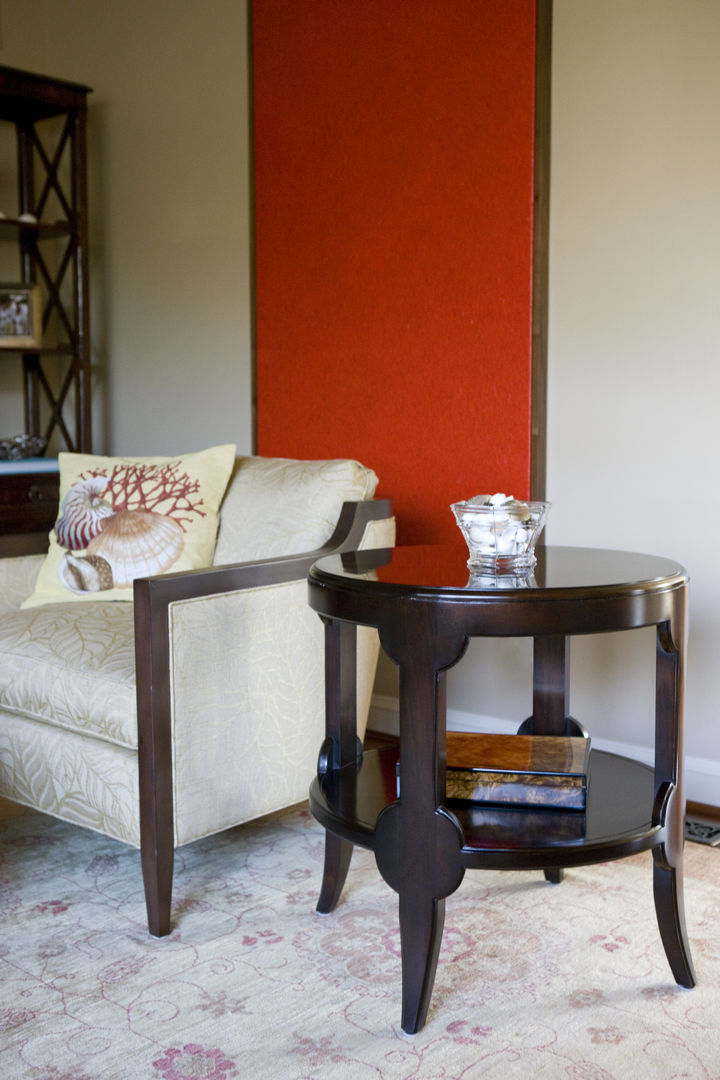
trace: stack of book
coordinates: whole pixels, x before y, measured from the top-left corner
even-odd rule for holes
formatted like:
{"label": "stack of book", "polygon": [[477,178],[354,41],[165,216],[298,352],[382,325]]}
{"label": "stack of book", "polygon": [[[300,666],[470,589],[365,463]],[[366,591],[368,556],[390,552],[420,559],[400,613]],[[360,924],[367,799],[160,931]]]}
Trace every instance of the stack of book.
{"label": "stack of book", "polygon": [[534,736],[482,734],[466,732],[447,732],[446,800],[450,801],[583,811],[586,806],[587,779],[590,739],[581,737]]}

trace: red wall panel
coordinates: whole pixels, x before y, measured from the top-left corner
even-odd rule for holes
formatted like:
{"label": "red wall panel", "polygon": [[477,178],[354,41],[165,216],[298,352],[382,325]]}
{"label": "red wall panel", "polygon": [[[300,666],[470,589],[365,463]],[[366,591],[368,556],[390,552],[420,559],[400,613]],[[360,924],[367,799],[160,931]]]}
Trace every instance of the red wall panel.
{"label": "red wall panel", "polygon": [[267,456],[356,457],[380,474],[380,494],[394,498],[401,542],[458,538],[449,502],[484,491],[504,490],[519,497],[529,495],[530,471],[533,147],[535,0],[253,0],[256,247],[257,451]]}

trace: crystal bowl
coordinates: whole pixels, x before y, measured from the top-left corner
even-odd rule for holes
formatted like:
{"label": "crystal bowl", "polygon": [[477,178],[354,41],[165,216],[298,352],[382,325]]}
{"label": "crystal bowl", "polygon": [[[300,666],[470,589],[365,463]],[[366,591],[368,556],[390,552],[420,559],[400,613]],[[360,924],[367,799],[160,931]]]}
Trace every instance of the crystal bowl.
{"label": "crystal bowl", "polygon": [[490,496],[476,496],[469,500],[452,504],[451,508],[467,544],[470,554],[467,565],[471,568],[486,569],[493,573],[516,573],[532,569],[536,562],[535,545],[545,523],[550,506],[548,502],[516,500],[502,495]]}

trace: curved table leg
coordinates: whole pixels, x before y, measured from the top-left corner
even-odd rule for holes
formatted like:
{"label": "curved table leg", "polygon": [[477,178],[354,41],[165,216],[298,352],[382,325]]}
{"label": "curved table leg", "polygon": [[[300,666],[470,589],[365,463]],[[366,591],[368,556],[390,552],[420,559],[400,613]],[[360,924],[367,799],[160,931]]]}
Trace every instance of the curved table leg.
{"label": "curved table leg", "polygon": [[683,893],[684,802],[682,791],[682,757],[685,649],[686,631],[685,590],[674,595],[673,618],[656,626],[656,722],[655,745],[655,803],[652,820],[665,828],[665,841],[654,849],[653,889],[656,913],[660,935],[673,976],[679,985],[691,988],[696,982],[685,923]]}
{"label": "curved table leg", "polygon": [[337,904],[344,886],[350,864],[353,850],[353,843],[326,830],[324,871],[320,894],[316,908],[317,912],[321,914],[329,914]]}
{"label": "curved table leg", "polygon": [[460,859],[463,837],[459,823],[445,810],[413,819],[399,801],[385,807],[377,821],[375,853],[378,868],[385,881],[398,893],[402,968],[402,1029],[408,1034],[416,1034],[425,1022],[436,972],[444,922],[445,900],[460,884],[465,871]]}
{"label": "curved table leg", "polygon": [[655,863],[653,873],[653,885],[656,914],[661,938],[670,967],[676,983],[690,989],[696,984],[696,980],[685,923],[682,883],[682,872],[675,867],[666,867]]}
{"label": "curved table leg", "polygon": [[[357,641],[355,625],[324,618],[326,738],[321,747],[318,763],[318,774],[321,779],[331,770],[338,770],[347,765],[356,763],[363,750],[357,738],[356,706],[357,696]],[[321,914],[329,914],[338,903],[350,864],[353,847],[352,843],[326,830],[324,868],[321,889],[316,911]],[[346,798],[353,798],[353,790],[348,790]]]}
{"label": "curved table leg", "polygon": [[429,898],[425,895],[404,890],[399,897],[399,917],[401,944],[402,974],[402,1006],[401,1027],[406,1034],[416,1034],[425,1023],[434,983],[444,924],[445,900]]}

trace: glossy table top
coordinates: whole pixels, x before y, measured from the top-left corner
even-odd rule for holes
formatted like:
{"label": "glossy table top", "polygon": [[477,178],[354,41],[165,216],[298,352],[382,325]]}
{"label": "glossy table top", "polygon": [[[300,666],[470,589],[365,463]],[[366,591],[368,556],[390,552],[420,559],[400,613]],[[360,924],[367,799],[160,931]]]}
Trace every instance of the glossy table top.
{"label": "glossy table top", "polygon": [[527,594],[528,590],[544,594],[618,595],[643,594],[681,587],[687,582],[687,573],[677,561],[652,555],[602,549],[549,546],[537,549],[538,563],[529,574],[519,576],[472,571],[467,566],[467,548],[457,545],[412,546],[365,551],[325,557],[316,563],[310,573],[310,581],[320,585],[353,587],[354,581],[360,589],[446,596],[463,594],[467,598],[479,595],[509,598],[509,594]]}

